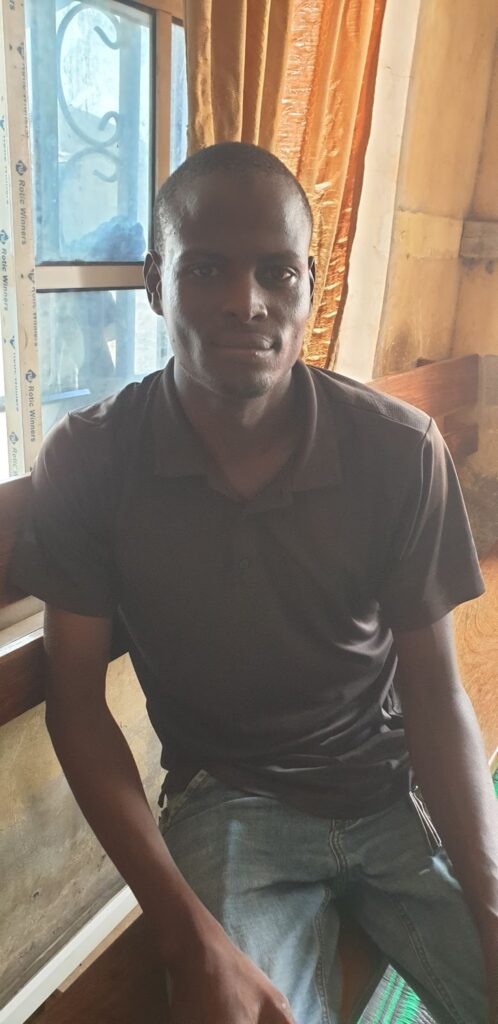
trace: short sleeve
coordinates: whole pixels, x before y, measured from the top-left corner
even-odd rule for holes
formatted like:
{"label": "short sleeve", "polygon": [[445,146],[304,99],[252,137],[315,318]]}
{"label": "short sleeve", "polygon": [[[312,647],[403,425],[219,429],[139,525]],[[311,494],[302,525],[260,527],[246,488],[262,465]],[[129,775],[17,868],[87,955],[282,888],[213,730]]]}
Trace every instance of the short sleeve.
{"label": "short sleeve", "polygon": [[89,416],[68,416],[50,432],[35,463],[31,478],[31,499],[25,526],[16,544],[9,570],[10,582],[25,593],[35,596],[56,607],[81,615],[111,617],[116,609],[116,590],[112,551],[109,508],[110,498],[110,476],[105,470],[105,458],[101,424],[95,424]]}
{"label": "short sleeve", "polygon": [[383,581],[379,601],[387,622],[391,627],[407,630],[421,628],[437,621],[459,604],[479,596],[484,590],[478,559],[456,471],[447,447],[435,424],[432,420],[411,469],[407,495],[402,503],[392,541],[387,570]]}

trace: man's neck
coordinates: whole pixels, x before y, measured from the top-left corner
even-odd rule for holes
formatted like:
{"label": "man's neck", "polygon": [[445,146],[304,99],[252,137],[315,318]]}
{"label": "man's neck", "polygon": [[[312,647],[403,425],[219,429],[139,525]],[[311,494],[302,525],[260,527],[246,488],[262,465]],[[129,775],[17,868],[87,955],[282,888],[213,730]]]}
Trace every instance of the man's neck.
{"label": "man's neck", "polygon": [[268,394],[250,398],[235,396],[220,395],[199,385],[175,367],[175,382],[182,407],[197,434],[216,461],[222,464],[231,461],[257,458],[273,448],[285,446],[291,452],[296,438],[296,417],[294,413],[294,388],[291,374]]}

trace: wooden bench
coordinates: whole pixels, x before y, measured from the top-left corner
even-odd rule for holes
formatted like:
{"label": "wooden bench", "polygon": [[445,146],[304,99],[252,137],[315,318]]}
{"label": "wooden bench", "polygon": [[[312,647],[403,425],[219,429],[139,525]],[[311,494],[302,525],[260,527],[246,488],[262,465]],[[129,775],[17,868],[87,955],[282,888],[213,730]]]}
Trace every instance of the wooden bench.
{"label": "wooden bench", "polygon": [[[167,1013],[163,970],[140,915],[75,977],[74,982],[50,998],[36,1018],[38,1024],[141,1024],[165,1024]],[[373,381],[372,386],[421,408],[436,419],[457,464],[478,448],[478,427],[472,416],[479,395],[479,356],[471,356],[424,365],[410,371]],[[485,562],[483,568],[490,590],[483,600],[458,610],[457,618],[459,651],[461,656],[464,682],[468,685],[483,729],[488,756],[494,751],[498,734],[498,710],[492,697],[494,660],[485,652],[491,650],[498,620],[498,588],[497,555],[495,551]],[[42,630],[37,628],[0,648],[0,725],[10,721],[44,700],[44,664]],[[343,921],[341,929],[340,950],[344,980],[341,1024],[357,1020],[385,967],[385,958],[364,933],[350,921]],[[28,477],[9,481],[0,488],[0,607],[12,604],[24,596],[7,589],[6,572],[13,544],[29,499],[30,482]]]}

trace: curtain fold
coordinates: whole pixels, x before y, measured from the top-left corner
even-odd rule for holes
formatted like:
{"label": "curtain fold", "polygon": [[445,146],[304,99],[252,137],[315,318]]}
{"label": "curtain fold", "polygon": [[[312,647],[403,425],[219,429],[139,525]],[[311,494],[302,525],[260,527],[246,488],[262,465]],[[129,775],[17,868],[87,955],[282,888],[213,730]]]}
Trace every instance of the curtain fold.
{"label": "curtain fold", "polygon": [[189,115],[188,153],[220,141],[242,141],[255,143],[275,152],[276,139],[291,32],[293,0],[185,0],[185,21]]}
{"label": "curtain fold", "polygon": [[360,196],[365,152],[369,135],[382,23],[386,0],[185,0],[189,110],[189,153],[218,141],[249,141],[275,152],[294,172],[307,192],[316,219],[312,246],[317,262],[317,288],[304,353],[308,361],[327,368],[333,366],[340,319],[345,301],[348,264]]}

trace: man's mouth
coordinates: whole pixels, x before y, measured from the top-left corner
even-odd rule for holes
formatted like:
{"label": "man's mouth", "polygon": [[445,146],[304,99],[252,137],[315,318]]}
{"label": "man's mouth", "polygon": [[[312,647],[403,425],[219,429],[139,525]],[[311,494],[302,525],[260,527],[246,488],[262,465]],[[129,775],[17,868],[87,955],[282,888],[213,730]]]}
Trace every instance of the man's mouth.
{"label": "man's mouth", "polygon": [[234,361],[259,362],[263,362],[273,357],[275,351],[273,345],[266,347],[253,345],[230,345],[216,346],[216,349],[222,359]]}
{"label": "man's mouth", "polygon": [[266,353],[270,351],[274,348],[274,342],[270,339],[264,336],[250,333],[245,334],[240,334],[229,337],[225,337],[216,344],[216,348],[220,348],[225,352],[245,352],[243,351]]}

